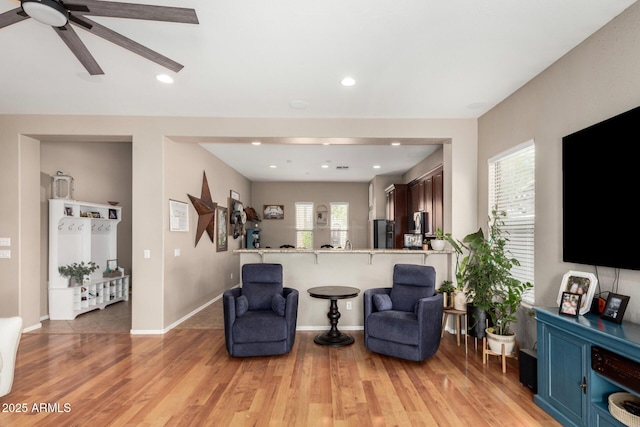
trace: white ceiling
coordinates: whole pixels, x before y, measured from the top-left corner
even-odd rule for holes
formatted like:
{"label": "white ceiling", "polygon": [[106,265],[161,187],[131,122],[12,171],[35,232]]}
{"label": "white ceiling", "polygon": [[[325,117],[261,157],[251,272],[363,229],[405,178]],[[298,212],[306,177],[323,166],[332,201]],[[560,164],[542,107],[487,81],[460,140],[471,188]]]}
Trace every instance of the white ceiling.
{"label": "white ceiling", "polygon": [[[52,114],[291,118],[478,118],[631,5],[636,0],[378,0],[327,0],[321,1],[299,0],[133,0],[138,3],[195,8],[200,25],[168,23],[114,18],[91,17],[96,21],[184,65],[176,74],[76,27],[78,33],[106,74],[101,76],[90,76],[52,29],[31,19],[0,29],[0,114]],[[291,152],[270,154],[302,164],[304,157],[354,165],[356,160],[347,153],[330,157],[318,150],[311,155]],[[172,74],[176,83],[167,86],[154,79],[160,73]],[[0,0],[0,13],[18,7],[16,0]],[[230,146],[214,151],[221,157],[239,156]],[[339,81],[347,75],[357,79],[354,87],[342,87]],[[244,164],[253,164],[261,158],[247,157]],[[301,104],[307,108],[291,108],[291,102]]]}

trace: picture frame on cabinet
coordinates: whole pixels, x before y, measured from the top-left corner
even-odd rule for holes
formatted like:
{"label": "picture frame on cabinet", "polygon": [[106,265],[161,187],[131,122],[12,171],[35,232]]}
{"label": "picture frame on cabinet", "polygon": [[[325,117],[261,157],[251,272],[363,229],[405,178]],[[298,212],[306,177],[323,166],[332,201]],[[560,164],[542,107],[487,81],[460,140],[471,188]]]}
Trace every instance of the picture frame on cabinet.
{"label": "picture frame on cabinet", "polygon": [[115,209],[109,209],[109,219],[118,219],[117,214],[117,210]]}
{"label": "picture frame on cabinet", "polygon": [[590,311],[591,302],[595,294],[598,282],[596,276],[591,273],[570,270],[564,276],[559,291],[557,299],[557,303],[560,308],[564,292],[578,294],[582,295],[580,306],[579,314],[584,315]]}
{"label": "picture frame on cabinet", "polygon": [[577,317],[579,314],[579,308],[581,304],[581,300],[583,295],[575,293],[567,292],[562,292],[562,298],[559,310],[559,314]]}
{"label": "picture frame on cabinet", "polygon": [[73,208],[71,207],[66,207],[64,208],[65,210],[65,215],[68,216],[73,216]]}
{"label": "picture frame on cabinet", "polygon": [[216,252],[227,251],[228,234],[227,231],[227,208],[222,206],[218,205],[216,211],[217,217],[217,225],[216,248]]}
{"label": "picture frame on cabinet", "polygon": [[622,322],[630,297],[614,293],[609,293],[606,303],[605,308],[601,316],[602,319],[613,322],[619,324]]}
{"label": "picture frame on cabinet", "polygon": [[91,213],[91,218],[97,218],[97,219],[101,218],[101,214],[99,212],[95,211],[94,211],[92,212]]}

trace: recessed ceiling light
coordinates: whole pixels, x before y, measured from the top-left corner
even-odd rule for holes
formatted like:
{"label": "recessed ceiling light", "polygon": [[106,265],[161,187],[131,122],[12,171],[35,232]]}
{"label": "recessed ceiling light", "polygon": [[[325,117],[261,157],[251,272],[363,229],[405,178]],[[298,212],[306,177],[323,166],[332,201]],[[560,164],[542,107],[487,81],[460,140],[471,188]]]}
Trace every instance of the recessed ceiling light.
{"label": "recessed ceiling light", "polygon": [[401,144],[402,143],[395,141],[397,142],[392,142],[391,145],[394,146],[400,146]]}
{"label": "recessed ceiling light", "polygon": [[379,165],[374,165],[373,168],[375,169],[379,169],[382,167]]}
{"label": "recessed ceiling light", "polygon": [[274,169],[278,167],[275,165],[270,165],[269,167]]}
{"label": "recessed ceiling light", "polygon": [[289,103],[289,106],[294,109],[306,109],[308,105],[308,103],[304,101],[300,100],[294,100]]}
{"label": "recessed ceiling light", "polygon": [[161,75],[157,75],[156,78],[157,80],[163,83],[170,84],[174,82],[174,80],[171,76],[164,74],[159,74]]}
{"label": "recessed ceiling light", "polygon": [[259,141],[254,141],[250,143],[253,144],[251,145],[257,146],[261,145],[261,142]]}
{"label": "recessed ceiling light", "polygon": [[329,165],[325,164],[324,163],[321,167],[325,169],[329,168]]}
{"label": "recessed ceiling light", "polygon": [[346,87],[350,87],[355,85],[356,81],[351,77],[346,77],[342,79],[341,84]]}
{"label": "recessed ceiling light", "polygon": [[330,144],[330,142],[323,142],[322,145],[327,146],[331,145]]}

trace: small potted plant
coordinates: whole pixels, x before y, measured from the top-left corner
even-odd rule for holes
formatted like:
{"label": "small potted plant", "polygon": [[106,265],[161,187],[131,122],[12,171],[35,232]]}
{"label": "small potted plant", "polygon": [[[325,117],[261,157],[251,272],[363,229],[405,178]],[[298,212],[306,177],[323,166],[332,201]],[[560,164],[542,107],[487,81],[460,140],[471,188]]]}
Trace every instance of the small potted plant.
{"label": "small potted plant", "polygon": [[433,250],[441,251],[444,250],[445,244],[445,239],[444,241],[445,236],[443,232],[440,228],[437,228],[436,232],[436,236],[434,240],[431,241],[431,246]]}
{"label": "small potted plant", "polygon": [[425,238],[423,241],[423,244],[422,249],[426,251],[427,249],[428,251],[429,247],[430,240]]}
{"label": "small potted plant", "polygon": [[456,289],[452,281],[448,280],[444,280],[440,287],[438,289],[439,292],[443,294],[444,306],[446,308],[453,306],[452,302],[453,296]]}
{"label": "small potted plant", "polygon": [[70,264],[71,265],[60,266],[58,270],[61,276],[70,278],[70,286],[82,284],[86,280],[88,280],[89,275],[95,271],[100,267],[92,261],[87,263],[83,262]]}

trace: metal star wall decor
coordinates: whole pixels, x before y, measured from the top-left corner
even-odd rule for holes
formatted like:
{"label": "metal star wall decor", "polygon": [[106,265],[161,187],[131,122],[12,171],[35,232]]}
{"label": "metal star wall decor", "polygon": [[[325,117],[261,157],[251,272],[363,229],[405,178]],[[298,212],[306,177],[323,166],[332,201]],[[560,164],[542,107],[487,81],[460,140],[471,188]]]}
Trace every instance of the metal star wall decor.
{"label": "metal star wall decor", "polygon": [[199,216],[196,234],[195,246],[196,246],[205,230],[206,230],[212,242],[215,242],[214,234],[215,230],[215,211],[218,204],[213,202],[211,196],[209,187],[205,172],[203,172],[203,179],[201,197],[197,198],[189,194],[188,195]]}

